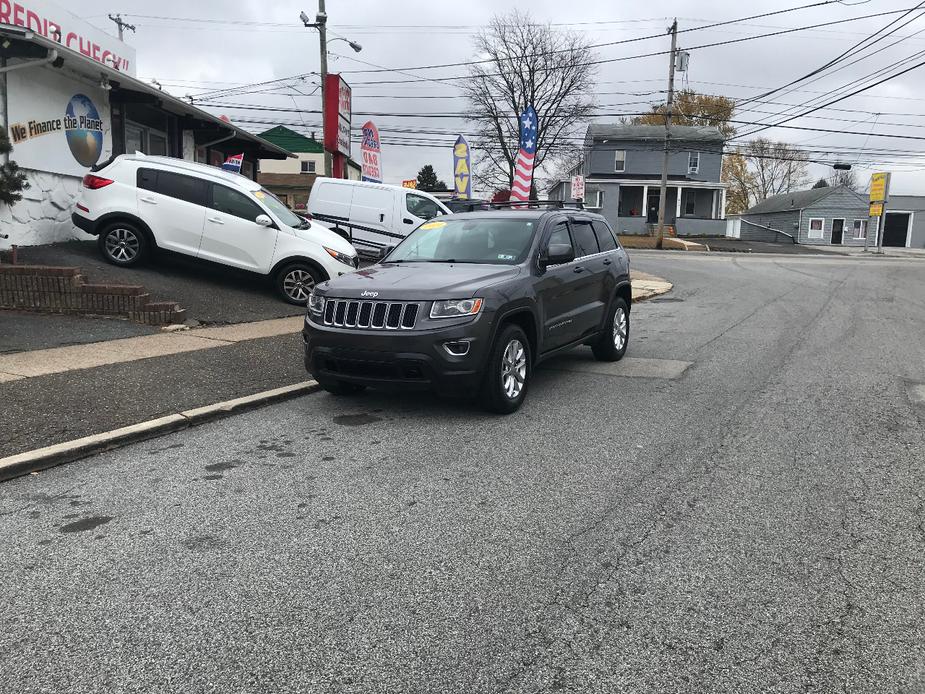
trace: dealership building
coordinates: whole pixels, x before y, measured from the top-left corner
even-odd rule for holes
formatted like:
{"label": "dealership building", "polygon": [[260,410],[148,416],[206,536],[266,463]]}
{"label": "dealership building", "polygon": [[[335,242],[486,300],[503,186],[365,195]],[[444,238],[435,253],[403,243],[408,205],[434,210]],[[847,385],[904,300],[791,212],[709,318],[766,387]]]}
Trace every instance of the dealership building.
{"label": "dealership building", "polygon": [[0,0],[0,115],[14,150],[8,157],[26,173],[30,186],[13,207],[0,203],[0,236],[0,249],[16,245],[32,245],[87,237],[70,223],[71,209],[82,178],[92,167],[117,154],[140,152],[151,155],[164,155],[220,166],[229,155],[245,154],[241,173],[256,180],[259,161],[282,160],[292,156],[287,150],[135,78],[135,52],[131,47],[46,0]]}

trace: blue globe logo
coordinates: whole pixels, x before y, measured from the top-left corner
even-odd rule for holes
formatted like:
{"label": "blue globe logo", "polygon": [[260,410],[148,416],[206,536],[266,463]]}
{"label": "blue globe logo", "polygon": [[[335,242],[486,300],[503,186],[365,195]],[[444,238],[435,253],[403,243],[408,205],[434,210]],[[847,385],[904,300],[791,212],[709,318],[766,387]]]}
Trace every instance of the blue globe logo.
{"label": "blue globe logo", "polygon": [[97,163],[102,152],[103,144],[103,132],[102,121],[95,105],[88,97],[82,94],[75,94],[68,103],[65,115],[65,128],[68,145],[75,159],[83,166],[89,167]]}

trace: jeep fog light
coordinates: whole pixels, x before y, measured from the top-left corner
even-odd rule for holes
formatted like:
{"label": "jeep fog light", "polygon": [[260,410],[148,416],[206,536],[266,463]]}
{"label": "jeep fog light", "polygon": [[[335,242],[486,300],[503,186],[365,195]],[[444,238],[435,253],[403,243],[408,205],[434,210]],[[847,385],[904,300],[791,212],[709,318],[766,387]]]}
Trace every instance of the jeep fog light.
{"label": "jeep fog light", "polygon": [[464,356],[468,354],[470,347],[470,342],[467,340],[461,340],[457,341],[452,341],[444,343],[444,348],[450,355],[459,357],[460,356]]}

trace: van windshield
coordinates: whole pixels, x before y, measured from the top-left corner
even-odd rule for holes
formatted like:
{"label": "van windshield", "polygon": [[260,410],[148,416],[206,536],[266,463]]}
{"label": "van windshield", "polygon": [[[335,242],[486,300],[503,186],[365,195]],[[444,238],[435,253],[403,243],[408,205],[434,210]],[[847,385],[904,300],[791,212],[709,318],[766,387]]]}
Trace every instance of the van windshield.
{"label": "van windshield", "polygon": [[396,247],[383,262],[445,262],[513,265],[522,262],[526,257],[530,249],[535,229],[535,222],[515,219],[482,218],[455,219],[448,217],[440,220],[433,220],[423,223]]}
{"label": "van windshield", "polygon": [[254,196],[258,198],[282,223],[288,226],[297,228],[306,225],[306,220],[293,212],[272,193],[266,189],[262,189],[254,192]]}

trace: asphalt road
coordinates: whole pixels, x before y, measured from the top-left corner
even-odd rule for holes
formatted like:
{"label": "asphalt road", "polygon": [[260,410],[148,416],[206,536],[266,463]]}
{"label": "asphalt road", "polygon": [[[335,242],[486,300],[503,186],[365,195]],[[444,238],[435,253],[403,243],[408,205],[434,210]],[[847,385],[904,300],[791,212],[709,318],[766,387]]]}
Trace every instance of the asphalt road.
{"label": "asphalt road", "polygon": [[538,372],[525,408],[508,418],[491,417],[437,398],[371,394],[345,399],[316,394],[5,483],[0,496],[0,691],[19,692],[839,692],[925,692],[925,457],[919,384],[925,381],[925,264],[913,261],[635,254],[633,266],[675,282],[673,293],[635,308],[630,357],[693,362],[680,378],[634,378],[585,372],[586,354],[562,360]]}

